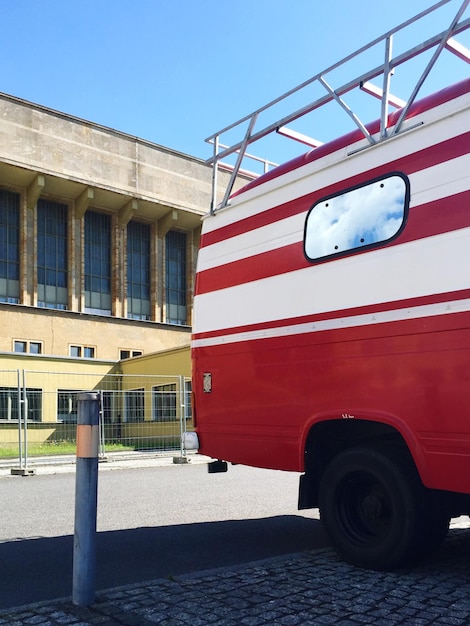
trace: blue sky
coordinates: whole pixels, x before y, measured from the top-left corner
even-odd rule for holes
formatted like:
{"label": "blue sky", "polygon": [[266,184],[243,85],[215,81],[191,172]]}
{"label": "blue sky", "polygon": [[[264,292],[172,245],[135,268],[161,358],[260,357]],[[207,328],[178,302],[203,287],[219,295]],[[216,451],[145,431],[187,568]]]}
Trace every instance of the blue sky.
{"label": "blue sky", "polygon": [[[261,106],[374,38],[434,3],[424,0],[396,0],[392,3],[381,0],[12,0],[0,0],[0,20],[2,35],[0,39],[0,91],[203,158],[210,156],[210,148],[203,142],[207,136]],[[439,13],[439,17],[428,20],[431,35],[442,30],[460,5],[462,0],[452,0]],[[416,43],[410,35],[406,48]],[[278,151],[273,157],[283,159]],[[341,125],[332,133],[344,130]]]}

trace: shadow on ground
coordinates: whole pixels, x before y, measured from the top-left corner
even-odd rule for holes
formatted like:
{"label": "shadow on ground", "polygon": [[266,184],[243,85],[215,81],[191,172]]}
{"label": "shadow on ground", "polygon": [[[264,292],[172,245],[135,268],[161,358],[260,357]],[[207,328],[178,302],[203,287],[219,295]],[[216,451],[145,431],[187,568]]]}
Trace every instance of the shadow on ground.
{"label": "shadow on ground", "polygon": [[[97,589],[102,589],[215,568],[237,565],[257,560],[323,547],[325,542],[319,521],[293,515],[250,520],[211,522],[151,528],[146,527],[133,529],[97,533]],[[2,571],[2,584],[0,588],[0,609],[72,595],[73,535],[49,538],[36,538],[0,543],[0,560]]]}

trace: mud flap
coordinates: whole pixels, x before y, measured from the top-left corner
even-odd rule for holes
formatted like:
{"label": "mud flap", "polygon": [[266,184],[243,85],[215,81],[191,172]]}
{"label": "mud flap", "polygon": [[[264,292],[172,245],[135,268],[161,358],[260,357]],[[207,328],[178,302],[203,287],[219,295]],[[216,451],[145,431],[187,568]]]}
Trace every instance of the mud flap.
{"label": "mud flap", "polygon": [[228,466],[227,462],[219,460],[208,463],[208,473],[220,473],[227,472],[228,468]]}
{"label": "mud flap", "polygon": [[318,507],[318,481],[310,474],[301,474],[299,481],[298,510],[304,510]]}

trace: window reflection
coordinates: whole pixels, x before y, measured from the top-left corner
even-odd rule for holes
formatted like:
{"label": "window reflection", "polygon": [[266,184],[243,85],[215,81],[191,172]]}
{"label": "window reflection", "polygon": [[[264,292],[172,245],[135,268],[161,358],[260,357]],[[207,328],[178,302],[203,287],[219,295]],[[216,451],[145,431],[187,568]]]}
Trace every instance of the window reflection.
{"label": "window reflection", "polygon": [[322,200],[313,206],[307,217],[305,232],[305,254],[311,260],[316,260],[346,253],[346,252],[384,242],[395,236],[403,226],[409,198],[409,182],[402,174],[392,174],[335,196]]}

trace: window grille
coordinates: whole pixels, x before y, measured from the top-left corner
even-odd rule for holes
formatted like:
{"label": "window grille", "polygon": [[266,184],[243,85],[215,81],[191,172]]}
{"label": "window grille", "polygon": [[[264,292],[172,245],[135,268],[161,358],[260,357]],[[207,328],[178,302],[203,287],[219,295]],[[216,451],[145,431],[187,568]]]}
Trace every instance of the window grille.
{"label": "window grille", "polygon": [[81,393],[77,390],[61,390],[59,389],[57,393],[57,418],[59,422],[73,423],[77,423],[78,407],[78,394]]}
{"label": "window grille", "polygon": [[[19,399],[18,387],[0,387],[0,420],[17,421],[19,417]],[[28,420],[33,421],[41,421],[42,417],[42,389],[28,388],[26,391],[26,415]],[[24,399],[21,393],[21,402]]]}
{"label": "window grille", "polygon": [[125,403],[125,422],[143,422],[145,414],[145,392],[143,388],[126,391],[124,395]]}
{"label": "window grille", "polygon": [[165,239],[166,249],[166,322],[170,324],[187,325],[187,281],[186,274],[187,270],[186,265],[186,234],[178,231],[170,230],[167,234]]}
{"label": "window grille", "polygon": [[175,383],[156,386],[152,388],[153,402],[153,420],[162,422],[171,421],[176,421],[177,417],[177,392]]}
{"label": "window grille", "polygon": [[42,199],[39,199],[37,206],[37,263],[38,285],[38,306],[57,309],[67,309],[68,297],[67,284],[68,280],[67,227],[67,216],[68,210],[66,205]]}
{"label": "window grille", "polygon": [[0,302],[13,303],[19,303],[19,243],[20,239],[19,234],[19,205],[20,195],[0,189]]}
{"label": "window grille", "polygon": [[148,225],[130,220],[127,227],[127,316],[133,319],[150,320],[150,228]]}
{"label": "window grille", "polygon": [[111,315],[111,216],[91,211],[86,211],[85,216],[85,312],[103,315]]}

